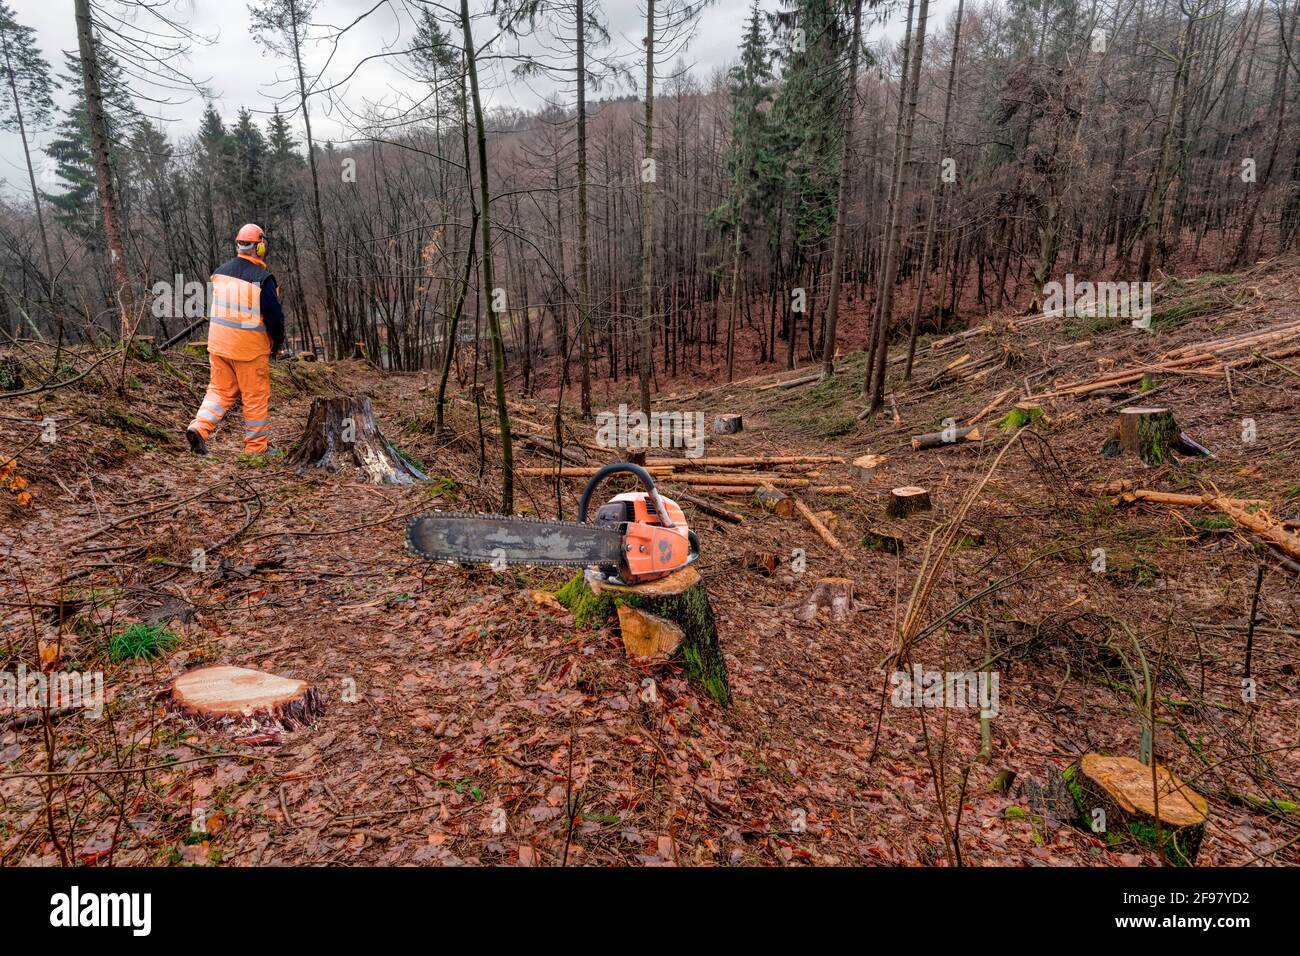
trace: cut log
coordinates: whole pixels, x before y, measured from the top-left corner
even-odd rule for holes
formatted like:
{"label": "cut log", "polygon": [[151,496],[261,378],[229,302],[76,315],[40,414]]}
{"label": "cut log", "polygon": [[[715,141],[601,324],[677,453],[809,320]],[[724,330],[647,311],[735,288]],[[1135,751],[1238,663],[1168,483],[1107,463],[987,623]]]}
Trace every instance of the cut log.
{"label": "cut log", "polygon": [[814,493],[826,495],[846,495],[853,494],[855,489],[849,485],[820,485],[811,487],[810,491]]}
{"label": "cut log", "polygon": [[779,490],[771,487],[759,487],[753,492],[754,502],[765,510],[782,518],[790,518],[795,512],[794,500]]}
{"label": "cut log", "polygon": [[854,459],[849,466],[850,473],[865,483],[870,483],[875,479],[877,472],[888,459],[885,455],[867,454]]}
{"label": "cut log", "polygon": [[718,519],[735,524],[743,523],[743,516],[722,507],[699,497],[677,490],[672,497],[679,502],[687,502],[702,512]]}
{"label": "cut log", "polygon": [[715,485],[720,486],[740,486],[760,484],[767,484],[774,487],[791,488],[806,488],[812,483],[806,478],[799,478],[772,476],[763,474],[745,475],[724,475],[702,474],[689,476],[688,480],[692,485],[699,486]]}
{"label": "cut log", "polygon": [[809,596],[796,611],[796,616],[806,622],[815,619],[820,610],[826,609],[833,621],[843,621],[853,612],[853,581],[847,578],[823,578],[818,582]]}
{"label": "cut log", "polygon": [[297,360],[305,362],[317,362],[317,357],[315,353],[310,351],[302,351],[297,353]]}
{"label": "cut log", "polygon": [[911,439],[912,450],[918,450],[956,444],[981,441],[983,436],[978,426],[947,429],[943,431],[915,436]]}
{"label": "cut log", "polygon": [[852,556],[831,531],[802,501],[795,499],[795,507],[822,540],[850,560],[852,560]]}
{"label": "cut log", "polygon": [[620,631],[625,649],[629,656],[648,662],[661,663],[668,661],[686,638],[682,628],[668,619],[625,604],[617,607]]}
{"label": "cut log", "polygon": [[1157,803],[1161,845],[1166,859],[1173,865],[1189,866],[1194,864],[1205,830],[1209,809],[1206,799],[1163,767],[1157,767],[1153,778],[1152,768],[1131,757],[1088,753],[1062,773],[1085,825],[1092,829],[1094,821],[1104,821],[1104,830],[1098,833],[1109,843],[1121,843],[1130,838],[1149,848],[1158,849],[1156,833]]}
{"label": "cut log", "polygon": [[743,417],[739,414],[725,414],[715,417],[713,424],[713,431],[718,434],[724,435],[735,434],[743,431]]}
{"label": "cut log", "polygon": [[771,552],[751,552],[745,552],[742,558],[742,566],[747,570],[753,571],[767,577],[775,573],[779,560],[776,554]]}
{"label": "cut log", "polygon": [[320,468],[335,472],[344,461],[350,461],[372,484],[409,484],[428,480],[426,476],[398,453],[383,435],[374,419],[369,397],[338,396],[313,399],[304,432],[285,460],[288,465],[299,468]]}
{"label": "cut log", "polygon": [[691,458],[653,458],[647,460],[646,467],[652,469],[659,467],[681,470],[695,470],[713,467],[766,467],[784,465],[842,464],[844,460],[842,456],[822,455],[793,455],[791,456],[726,456]]}
{"label": "cut log", "polygon": [[324,713],[324,701],[313,686],[302,680],[295,680],[256,670],[225,665],[195,669],[180,675],[172,684],[167,698],[174,709],[204,725],[244,724],[250,721],[263,726],[271,725],[288,730],[307,726]]}
{"label": "cut log", "polygon": [[836,513],[828,509],[814,512],[815,515],[828,530],[833,534],[837,534],[839,530],[839,519]]}
{"label": "cut log", "polygon": [[611,585],[588,573],[579,572],[555,594],[557,599],[572,611],[578,624],[601,626],[618,612],[621,620],[623,607],[628,607],[671,623],[681,630],[681,637],[668,659],[681,665],[687,677],[699,685],[711,698],[724,707],[730,704],[731,693],[725,661],[720,646],[710,601],[701,576],[695,567],[686,567],[664,578],[638,585]]}
{"label": "cut log", "polygon": [[919,512],[931,510],[931,499],[927,489],[916,486],[905,486],[892,489],[886,511],[889,516],[895,518],[904,518]]}
{"label": "cut log", "polygon": [[567,448],[558,447],[550,440],[537,435],[527,434],[514,435],[512,431],[512,437],[525,445],[575,464],[582,465],[587,461],[586,457]]}

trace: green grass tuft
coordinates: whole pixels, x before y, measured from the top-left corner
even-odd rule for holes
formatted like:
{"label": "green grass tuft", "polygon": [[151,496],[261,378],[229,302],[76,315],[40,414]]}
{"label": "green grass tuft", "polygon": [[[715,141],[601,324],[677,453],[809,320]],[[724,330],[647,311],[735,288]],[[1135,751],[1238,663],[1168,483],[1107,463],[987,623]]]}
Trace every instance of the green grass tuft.
{"label": "green grass tuft", "polygon": [[115,662],[130,660],[144,660],[156,657],[178,646],[181,640],[179,636],[169,631],[160,625],[135,624],[112,636],[109,645],[109,657]]}

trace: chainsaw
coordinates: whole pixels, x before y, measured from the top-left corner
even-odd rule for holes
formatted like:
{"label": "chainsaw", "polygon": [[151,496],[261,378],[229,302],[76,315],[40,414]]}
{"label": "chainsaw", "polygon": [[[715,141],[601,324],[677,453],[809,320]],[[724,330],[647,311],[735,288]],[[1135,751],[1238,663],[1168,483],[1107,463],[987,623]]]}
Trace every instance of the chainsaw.
{"label": "chainsaw", "polygon": [[[411,518],[406,527],[407,546],[414,554],[427,560],[469,564],[591,567],[598,578],[608,584],[631,585],[654,581],[695,562],[699,554],[699,538],[689,529],[681,507],[660,495],[648,471],[633,463],[613,463],[596,471],[580,497],[577,522],[497,515],[433,512]],[[586,523],[592,493],[607,476],[623,472],[631,473],[640,480],[645,490],[619,494],[598,509],[592,524]]]}

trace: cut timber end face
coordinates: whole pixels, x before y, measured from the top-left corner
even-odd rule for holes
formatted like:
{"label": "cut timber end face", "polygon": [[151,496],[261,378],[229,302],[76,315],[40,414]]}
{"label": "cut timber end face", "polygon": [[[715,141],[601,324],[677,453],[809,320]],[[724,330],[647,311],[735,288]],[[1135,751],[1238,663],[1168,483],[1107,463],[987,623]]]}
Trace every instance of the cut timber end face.
{"label": "cut timber end face", "polygon": [[904,486],[892,489],[887,507],[887,513],[890,517],[899,518],[904,518],[916,513],[932,510],[930,495],[927,489],[916,486]]}
{"label": "cut timber end face", "polygon": [[[1156,848],[1156,805],[1152,768],[1131,757],[1088,753],[1076,764],[1066,770],[1066,779],[1086,824],[1092,821],[1094,808],[1104,810],[1107,835],[1128,836],[1151,848]],[[1177,865],[1192,865],[1199,850],[1209,814],[1208,801],[1165,768],[1157,766],[1154,781],[1158,789],[1159,820],[1166,859]]]}
{"label": "cut timber end face", "polygon": [[289,729],[308,725],[324,713],[324,704],[318,692],[306,681],[290,679],[261,671],[226,665],[194,669],[176,678],[170,690],[170,701],[177,710],[201,723],[243,722],[249,720],[270,722]]}
{"label": "cut timber end face", "polygon": [[871,483],[874,479],[877,471],[887,459],[884,455],[867,454],[853,460],[848,470],[860,480],[866,483]]}
{"label": "cut timber end face", "polygon": [[625,650],[632,657],[659,664],[668,661],[686,637],[681,627],[663,617],[643,611],[627,605],[620,605],[618,609],[619,625]]}
{"label": "cut timber end face", "polygon": [[590,571],[586,572],[585,578],[588,586],[594,594],[608,593],[615,594],[630,594],[653,597],[672,596],[683,593],[700,582],[700,573],[692,566],[686,566],[662,578],[635,585],[612,584],[602,580],[599,576]]}
{"label": "cut timber end face", "polygon": [[794,515],[796,510],[794,500],[781,491],[769,486],[763,486],[755,489],[753,493],[755,503],[765,510],[783,518],[788,518]]}
{"label": "cut timber end face", "polygon": [[743,431],[743,417],[739,414],[725,414],[715,417],[713,424],[713,431],[717,434],[724,435],[735,434]]}
{"label": "cut timber end face", "polygon": [[344,460],[350,461],[372,484],[412,484],[418,481],[426,481],[427,477],[403,458],[384,437],[375,421],[369,397],[337,396],[313,399],[303,434],[286,459],[286,464],[300,468],[320,468],[334,472]]}

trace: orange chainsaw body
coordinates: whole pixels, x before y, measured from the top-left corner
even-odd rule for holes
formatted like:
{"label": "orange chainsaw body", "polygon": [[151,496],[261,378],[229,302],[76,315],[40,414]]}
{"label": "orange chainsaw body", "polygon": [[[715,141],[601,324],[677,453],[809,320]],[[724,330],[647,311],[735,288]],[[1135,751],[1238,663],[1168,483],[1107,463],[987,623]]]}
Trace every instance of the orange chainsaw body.
{"label": "orange chainsaw body", "polygon": [[646,491],[620,493],[599,509],[594,523],[598,526],[620,526],[624,536],[623,577],[626,583],[644,582],[665,576],[689,564],[693,559],[685,515],[677,504],[670,499],[659,496],[671,526],[665,526],[656,510],[654,502]]}

